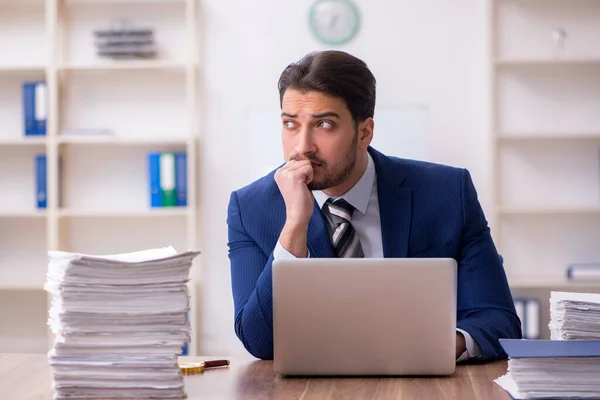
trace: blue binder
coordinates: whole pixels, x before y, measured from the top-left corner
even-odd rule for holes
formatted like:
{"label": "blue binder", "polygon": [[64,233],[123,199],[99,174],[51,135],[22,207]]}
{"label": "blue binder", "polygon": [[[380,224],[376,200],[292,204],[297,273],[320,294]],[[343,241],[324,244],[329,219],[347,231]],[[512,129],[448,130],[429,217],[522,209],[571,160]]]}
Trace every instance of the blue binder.
{"label": "blue binder", "polygon": [[175,152],[175,184],[176,206],[187,206],[187,156],[185,152]]}
{"label": "blue binder", "polygon": [[35,158],[36,184],[36,205],[38,209],[42,209],[47,208],[47,181],[46,154],[38,154]]}
{"label": "blue binder", "polygon": [[22,86],[22,90],[24,126],[24,134],[27,136],[33,136],[38,135],[38,131],[37,126],[35,119],[35,82],[25,82]]}
{"label": "blue binder", "polygon": [[46,82],[41,81],[35,83],[34,92],[35,92],[34,96],[35,100],[34,116],[36,127],[37,135],[46,135],[47,118],[48,110],[48,99]]}
{"label": "blue binder", "polygon": [[600,357],[600,340],[532,340],[510,339],[499,339],[500,344],[506,353],[511,358],[543,358],[586,357]]}
{"label": "blue binder", "polygon": [[150,201],[150,206],[154,208],[163,206],[163,201],[160,188],[160,152],[152,152],[148,154],[148,174]]}

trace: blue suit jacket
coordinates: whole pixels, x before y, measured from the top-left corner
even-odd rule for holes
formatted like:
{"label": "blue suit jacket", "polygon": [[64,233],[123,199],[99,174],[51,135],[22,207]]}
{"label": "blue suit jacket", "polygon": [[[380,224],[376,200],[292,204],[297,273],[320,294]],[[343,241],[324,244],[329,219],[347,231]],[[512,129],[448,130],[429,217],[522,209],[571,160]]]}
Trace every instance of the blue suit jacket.
{"label": "blue suit jacket", "polygon": [[[500,256],[497,252],[468,170],[441,165],[386,156],[369,147],[376,169],[384,257],[451,257],[458,261],[457,327],[467,331],[479,345],[482,353],[481,361],[507,357],[499,344],[498,338],[521,338],[521,325],[516,313]],[[235,332],[248,351],[257,358],[273,359],[272,274],[273,252],[286,219],[285,203],[274,180],[274,170],[268,175],[249,185],[232,193],[228,209],[228,242],[235,315]],[[334,257],[322,212],[316,203],[308,231],[308,247],[312,257]]]}

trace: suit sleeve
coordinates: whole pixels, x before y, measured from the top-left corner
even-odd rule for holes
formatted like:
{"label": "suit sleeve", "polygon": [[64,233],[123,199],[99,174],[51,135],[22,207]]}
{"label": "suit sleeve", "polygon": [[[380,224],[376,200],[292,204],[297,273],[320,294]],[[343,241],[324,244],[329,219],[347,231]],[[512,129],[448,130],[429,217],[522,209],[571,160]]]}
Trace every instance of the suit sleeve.
{"label": "suit sleeve", "polygon": [[261,359],[273,359],[273,336],[272,329],[273,325],[272,306],[272,270],[273,254],[267,256],[252,238],[248,234],[243,225],[237,195],[233,192],[230,199],[227,221],[228,225],[228,240],[231,277],[235,315],[235,332],[247,350],[254,356]]}
{"label": "suit sleeve", "polygon": [[482,354],[476,361],[485,361],[507,357],[499,343],[499,338],[521,338],[521,324],[515,310],[514,304],[503,266],[502,259],[494,245],[486,219],[477,197],[476,191],[468,171],[462,171],[463,228],[458,266],[457,327],[469,333],[479,346]]}

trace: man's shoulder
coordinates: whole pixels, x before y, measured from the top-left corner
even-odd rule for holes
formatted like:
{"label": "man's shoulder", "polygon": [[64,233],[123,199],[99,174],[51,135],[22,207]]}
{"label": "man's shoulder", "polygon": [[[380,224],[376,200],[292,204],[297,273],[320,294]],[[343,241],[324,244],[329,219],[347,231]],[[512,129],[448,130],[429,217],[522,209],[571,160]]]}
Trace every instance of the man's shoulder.
{"label": "man's shoulder", "polygon": [[239,199],[254,199],[263,198],[278,193],[278,189],[274,179],[275,169],[266,175],[250,183],[235,190],[234,191],[238,198]]}
{"label": "man's shoulder", "polygon": [[401,173],[405,175],[408,183],[417,184],[421,185],[429,182],[452,181],[461,181],[466,170],[461,167],[427,161],[390,156],[386,155],[385,158],[388,166],[384,173]]}

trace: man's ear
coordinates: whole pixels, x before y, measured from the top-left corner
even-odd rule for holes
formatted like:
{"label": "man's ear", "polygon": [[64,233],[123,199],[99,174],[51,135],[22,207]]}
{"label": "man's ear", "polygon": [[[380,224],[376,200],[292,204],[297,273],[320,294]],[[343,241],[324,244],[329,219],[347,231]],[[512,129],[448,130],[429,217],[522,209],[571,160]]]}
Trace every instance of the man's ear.
{"label": "man's ear", "polygon": [[358,126],[358,141],[360,149],[366,150],[369,146],[372,141],[373,137],[374,125],[374,119],[370,117],[362,121]]}

